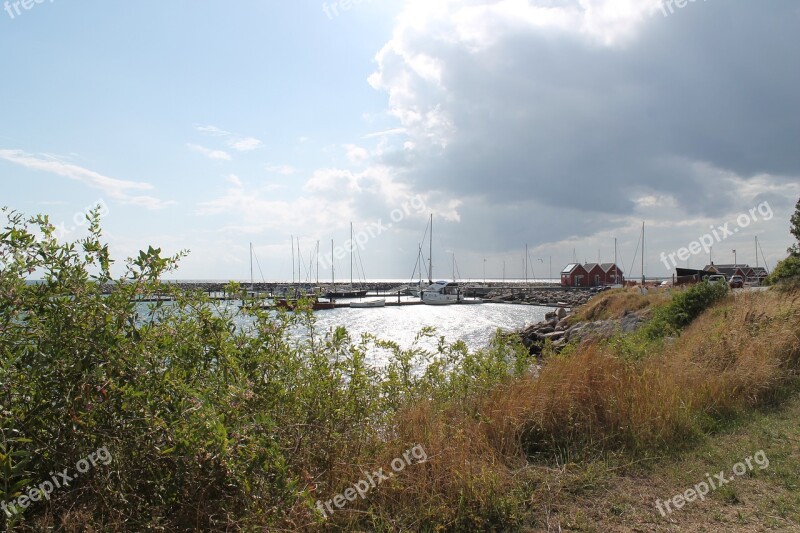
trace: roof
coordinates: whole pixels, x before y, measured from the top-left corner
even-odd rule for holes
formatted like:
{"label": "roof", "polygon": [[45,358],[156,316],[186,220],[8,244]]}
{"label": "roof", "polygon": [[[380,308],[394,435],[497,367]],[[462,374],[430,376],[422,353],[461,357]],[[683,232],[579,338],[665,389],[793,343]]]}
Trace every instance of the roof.
{"label": "roof", "polygon": [[596,263],[588,263],[584,265],[584,268],[589,272],[595,268],[598,267],[600,267],[600,265]]}
{"label": "roof", "polygon": [[619,268],[616,264],[612,263],[605,263],[600,265],[604,272],[608,273],[610,271],[616,267],[616,271],[619,273],[623,272],[621,268]]}
{"label": "roof", "polygon": [[708,265],[703,270],[711,270],[712,268],[717,269],[739,269],[746,270],[752,268],[747,264],[714,264]]}
{"label": "roof", "polygon": [[563,269],[561,273],[563,274],[567,274],[573,272],[577,267],[581,266],[581,265],[577,263],[573,263],[568,265]]}

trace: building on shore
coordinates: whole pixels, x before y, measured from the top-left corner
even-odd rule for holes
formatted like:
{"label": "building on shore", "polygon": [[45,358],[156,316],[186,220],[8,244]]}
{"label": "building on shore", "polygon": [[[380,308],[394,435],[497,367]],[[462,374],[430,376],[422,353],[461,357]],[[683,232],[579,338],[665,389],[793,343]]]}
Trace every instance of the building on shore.
{"label": "building on shore", "polygon": [[704,268],[705,271],[725,276],[729,281],[731,277],[736,275],[740,276],[745,280],[751,282],[762,282],[768,275],[767,269],[760,267],[751,267],[747,264],[729,264],[715,265],[713,262]]}
{"label": "building on shore", "polygon": [[585,264],[573,263],[566,266],[561,273],[561,285],[565,287],[594,287],[610,285],[624,284],[624,272],[619,266],[613,263],[589,263]]}

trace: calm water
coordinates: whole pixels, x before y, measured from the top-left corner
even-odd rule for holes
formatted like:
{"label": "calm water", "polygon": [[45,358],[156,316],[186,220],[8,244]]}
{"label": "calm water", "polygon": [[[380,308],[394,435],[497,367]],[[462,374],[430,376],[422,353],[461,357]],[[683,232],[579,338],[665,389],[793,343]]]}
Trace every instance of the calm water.
{"label": "calm water", "polygon": [[[448,343],[464,341],[471,350],[487,347],[497,329],[515,330],[544,319],[544,315],[552,309],[542,307],[488,303],[479,305],[431,306],[425,305],[368,309],[339,309],[316,312],[318,330],[320,334],[338,326],[344,326],[355,340],[365,333],[370,333],[381,339],[395,342],[403,348],[411,348],[417,334],[423,328],[429,326],[436,328],[437,338],[422,339],[418,346],[434,350],[438,343],[438,337],[443,336]],[[372,354],[374,364],[379,366],[385,362],[387,354],[376,349]]]}
{"label": "calm water", "polygon": [[521,328],[531,323],[541,321],[550,309],[541,307],[495,304],[474,305],[389,307],[373,309],[339,309],[317,313],[319,326],[327,328],[344,325],[354,336],[364,333],[372,333],[381,338],[393,341],[406,348],[411,346],[417,333],[423,328],[429,326],[437,328],[437,336],[444,336],[448,342],[463,341],[472,349],[486,347],[497,328],[509,330]]}
{"label": "calm water", "polygon": [[[471,350],[486,347],[497,329],[515,330],[543,320],[550,308],[531,306],[486,303],[477,305],[430,306],[424,305],[367,309],[354,309],[346,308],[316,312],[317,333],[321,335],[338,326],[344,326],[355,340],[365,333],[370,333],[381,339],[395,342],[403,348],[411,347],[418,332],[427,325],[437,329],[437,337],[444,336],[448,343],[464,341]],[[418,345],[431,349],[437,346],[437,339],[425,339]],[[381,365],[386,354],[375,351],[373,364]],[[246,327],[250,321],[247,317],[239,320],[239,326]],[[238,304],[221,302],[220,307],[230,306],[238,309]]]}

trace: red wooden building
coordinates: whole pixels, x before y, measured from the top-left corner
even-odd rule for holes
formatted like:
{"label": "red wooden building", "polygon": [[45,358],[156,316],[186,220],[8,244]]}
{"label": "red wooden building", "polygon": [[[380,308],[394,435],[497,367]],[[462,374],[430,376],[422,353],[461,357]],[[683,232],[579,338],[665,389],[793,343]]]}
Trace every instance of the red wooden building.
{"label": "red wooden building", "polygon": [[565,287],[591,287],[620,284],[624,284],[624,273],[616,264],[610,263],[601,264],[593,263],[582,265],[578,263],[573,263],[564,268],[561,273],[561,285]]}

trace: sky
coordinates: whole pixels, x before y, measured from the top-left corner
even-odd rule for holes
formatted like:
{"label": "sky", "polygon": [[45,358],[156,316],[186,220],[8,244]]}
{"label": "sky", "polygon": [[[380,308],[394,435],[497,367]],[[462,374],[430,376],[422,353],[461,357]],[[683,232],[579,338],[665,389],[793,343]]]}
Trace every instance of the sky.
{"label": "sky", "polygon": [[420,251],[428,261],[427,224],[433,214],[433,277],[471,279],[524,277],[535,278],[554,276],[569,262],[614,262],[633,278],[641,276],[640,234],[645,223],[645,275],[670,276],[674,266],[700,268],[709,263],[756,263],[756,236],[760,241],[759,264],[774,267],[792,243],[788,222],[800,195],[800,4],[793,0],[712,0],[681,2],[654,0],[356,0],[116,1],[0,1],[0,205],[29,214],[48,214],[62,240],[76,240],[85,235],[84,211],[101,204],[103,230],[121,274],[125,259],[152,245],[170,254],[188,250],[174,279],[249,280],[251,242],[256,260],[255,280],[292,280],[294,251],[299,247],[301,279],[326,279],[350,276],[350,223],[357,242],[357,277],[411,279]]}

